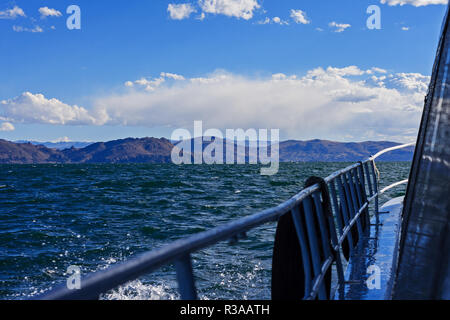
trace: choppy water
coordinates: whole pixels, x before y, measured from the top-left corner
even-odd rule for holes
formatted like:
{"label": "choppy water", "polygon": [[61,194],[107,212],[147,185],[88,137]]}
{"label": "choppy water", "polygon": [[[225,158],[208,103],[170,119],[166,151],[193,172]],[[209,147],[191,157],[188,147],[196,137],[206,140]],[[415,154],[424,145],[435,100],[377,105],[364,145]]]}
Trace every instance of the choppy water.
{"label": "choppy water", "polygon": [[[349,164],[343,163],[281,163],[279,174],[269,177],[260,175],[258,166],[247,165],[215,166],[135,165],[0,165],[0,299],[21,299],[38,294],[66,279],[65,271],[69,265],[80,265],[83,274],[102,269],[135,255],[161,246],[166,243],[207,229],[279,204],[299,191],[308,177],[312,175],[324,177]],[[194,255],[194,269],[200,297],[204,299],[259,299],[270,298],[270,281],[271,259],[275,224],[261,227],[249,233],[248,238],[236,244],[222,243]],[[174,267],[169,266],[105,295],[105,299],[177,299]],[[407,178],[411,163],[379,163],[383,186]],[[391,192],[385,197],[403,195],[404,186]]]}

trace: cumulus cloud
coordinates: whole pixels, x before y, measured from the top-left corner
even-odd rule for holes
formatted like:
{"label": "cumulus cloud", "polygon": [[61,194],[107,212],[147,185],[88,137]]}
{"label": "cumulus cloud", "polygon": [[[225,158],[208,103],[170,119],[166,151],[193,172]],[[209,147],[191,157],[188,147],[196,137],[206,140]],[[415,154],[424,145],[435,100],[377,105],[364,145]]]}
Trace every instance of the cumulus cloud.
{"label": "cumulus cloud", "polygon": [[381,68],[375,67],[371,68],[368,72],[369,74],[374,73],[383,73],[383,74],[387,73],[387,70]]}
{"label": "cumulus cloud", "polygon": [[178,20],[182,20],[188,18],[192,13],[196,12],[192,5],[188,3],[183,3],[185,4],[169,4],[167,10],[168,11],[171,18],[171,19]]}
{"label": "cumulus cloud", "polygon": [[3,11],[0,11],[0,19],[15,19],[18,17],[24,17],[26,16],[24,10],[17,6],[15,6],[11,9],[7,9]]}
{"label": "cumulus cloud", "polygon": [[252,77],[221,71],[200,77],[189,78],[173,73],[162,73],[158,76],[127,82],[129,88],[124,92],[98,97],[92,100],[90,109],[66,104],[56,99],[47,99],[41,94],[25,93],[18,97],[0,102],[0,121],[14,123],[24,123],[108,125],[184,128],[191,129],[194,120],[203,120],[205,127],[222,129],[231,128],[279,128],[284,137],[298,139],[320,138],[338,140],[384,140],[411,141],[415,139],[430,78],[417,73],[392,73],[380,68],[362,69],[356,66],[315,68],[302,75],[279,73],[263,77]]}
{"label": "cumulus cloud", "polygon": [[222,14],[231,17],[241,18],[245,20],[249,20],[253,18],[254,12],[256,9],[261,8],[257,0],[199,0],[199,5],[203,12],[207,13],[216,14]]}
{"label": "cumulus cloud", "polygon": [[89,124],[87,125],[100,124],[106,120],[98,114],[95,116],[90,115],[88,111],[82,107],[68,105],[56,99],[47,99],[41,94],[33,94],[29,92],[24,92],[23,94],[12,99],[0,101],[0,120],[17,123],[32,123],[70,125]]}
{"label": "cumulus cloud", "polygon": [[61,17],[62,15],[63,14],[59,11],[55,9],[46,7],[42,7],[38,10],[41,15],[41,18],[45,18],[50,16],[51,17]]}
{"label": "cumulus cloud", "polygon": [[191,128],[193,120],[203,120],[205,126],[217,128],[279,128],[284,136],[292,138],[325,138],[339,140],[354,140],[385,139],[403,141],[414,140],[419,124],[423,103],[430,77],[417,74],[387,74],[385,69],[375,68],[364,70],[354,66],[340,68],[333,67],[312,69],[303,76],[279,73],[266,78],[252,78],[221,71],[203,77],[193,78],[163,84],[151,91],[132,90],[123,94],[117,94],[96,99],[94,105],[94,113],[107,115],[108,124],[119,125],[158,127],[162,126]]}
{"label": "cumulus cloud", "polygon": [[256,23],[259,24],[274,24],[285,25],[289,25],[289,23],[287,21],[283,20],[279,17],[274,17],[270,19],[271,18],[267,17],[263,20],[261,20]]}
{"label": "cumulus cloud", "polygon": [[277,73],[272,75],[272,80],[283,80],[290,79],[292,80],[297,79],[297,76],[295,75],[288,76],[282,73]]}
{"label": "cumulus cloud", "polygon": [[42,33],[43,31],[43,30],[40,26],[36,26],[32,28],[29,28],[21,26],[14,25],[13,27],[13,31],[18,32],[25,32],[38,33]]}
{"label": "cumulus cloud", "polygon": [[273,19],[268,18],[270,17],[265,17],[265,19],[263,20],[258,21],[257,24],[270,24],[272,20]]}
{"label": "cumulus cloud", "polygon": [[133,81],[127,81],[123,84],[127,87],[138,87],[145,88],[145,90],[149,91],[153,91],[167,80],[174,80],[178,81],[185,80],[185,78],[181,75],[175,74],[173,73],[161,72],[159,77],[151,78],[147,78],[143,77],[137,80]]}
{"label": "cumulus cloud", "polygon": [[417,73],[398,73],[394,76],[393,74],[391,77],[391,81],[396,84],[404,88],[421,92],[425,92],[427,90],[430,79],[430,77]]}
{"label": "cumulus cloud", "polygon": [[290,16],[297,24],[308,24],[312,21],[308,20],[308,19],[305,12],[301,10],[297,10],[291,9]]}
{"label": "cumulus cloud", "polygon": [[0,131],[5,132],[10,131],[14,131],[15,129],[14,125],[8,122],[5,122],[0,124]]}
{"label": "cumulus cloud", "polygon": [[[361,70],[361,69],[356,66],[349,66],[347,67],[340,68],[332,67],[328,67],[327,69],[327,73],[343,77],[344,76],[358,76],[373,71],[373,69],[366,71]],[[315,69],[319,71],[321,70],[319,69]]]}
{"label": "cumulus cloud", "polygon": [[272,19],[273,23],[282,25],[286,25],[290,24],[288,22],[283,20],[279,17],[275,17],[273,18]]}
{"label": "cumulus cloud", "polygon": [[351,27],[351,25],[349,24],[339,23],[332,21],[334,22],[330,22],[329,25],[330,27],[335,29],[334,32],[340,33],[346,30],[346,29]]}
{"label": "cumulus cloud", "polygon": [[401,5],[399,6],[408,5],[412,5],[416,7],[431,5],[446,5],[448,4],[448,0],[381,0],[382,5],[383,4],[387,4],[390,6],[394,6]]}
{"label": "cumulus cloud", "polygon": [[159,75],[162,77],[171,79],[176,80],[185,80],[185,78],[181,75],[176,74],[172,73],[163,72]]}

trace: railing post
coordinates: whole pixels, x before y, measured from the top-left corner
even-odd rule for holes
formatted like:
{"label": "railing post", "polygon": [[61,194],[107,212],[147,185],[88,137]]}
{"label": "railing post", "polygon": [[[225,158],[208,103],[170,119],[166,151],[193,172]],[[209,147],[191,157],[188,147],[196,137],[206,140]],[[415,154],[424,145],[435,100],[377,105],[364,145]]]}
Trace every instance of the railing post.
{"label": "railing post", "polygon": [[344,229],[343,214],[342,210],[340,210],[336,192],[335,183],[333,179],[329,184],[329,188],[331,196],[331,198],[334,209],[335,214],[334,215],[336,218],[336,222],[338,230],[338,236],[339,238],[342,234]]}
{"label": "railing post", "polygon": [[[341,205],[343,213],[344,223],[344,228],[349,225],[350,219],[351,221],[350,210],[348,200],[344,186],[341,176],[338,176],[337,179],[338,190],[340,198]],[[350,231],[347,236],[349,245],[349,250],[351,255],[353,253],[354,245],[353,247],[354,242],[352,233]]]}
{"label": "railing post", "polygon": [[375,212],[376,216],[377,224],[379,223],[379,204],[378,183],[379,183],[376,172],[375,166],[375,162],[373,159],[371,162],[373,180],[374,182],[374,194],[376,194],[375,201]]}
{"label": "railing post", "polygon": [[[321,274],[322,270],[321,269],[322,264],[320,260],[318,238],[316,231],[316,226],[314,221],[314,217],[311,198],[310,197],[306,197],[303,202],[305,214],[307,229],[307,233],[311,250],[312,259],[313,263],[314,275],[316,277]],[[323,281],[319,288],[319,300],[327,300],[327,295],[326,291]]]}
{"label": "railing post", "polygon": [[370,197],[372,197],[374,193],[373,192],[372,184],[370,174],[369,167],[367,163],[367,161],[364,165],[364,170],[366,175],[367,183],[368,181],[369,193]]}
{"label": "railing post", "polygon": [[[354,172],[355,180],[356,186],[355,184],[359,205],[359,210],[358,208],[359,211],[366,202],[366,189],[365,185],[364,176],[362,172],[362,164],[356,168]],[[365,233],[367,229],[363,228],[369,226],[370,222],[368,219],[367,215],[363,212],[360,217],[362,217],[358,220],[362,221],[363,231]]]}
{"label": "railing post", "polygon": [[[364,169],[368,185],[369,189],[369,194],[371,198],[374,195],[373,186],[376,183],[372,182],[373,178],[373,177],[370,172],[370,168],[368,164],[370,162],[368,161],[364,163]],[[376,217],[376,221],[377,225],[379,222],[378,217],[375,213]],[[368,206],[368,209],[369,215],[370,216],[370,208]],[[370,221],[370,217],[369,216],[369,222]],[[370,226],[370,222],[369,223]]]}
{"label": "railing post", "polygon": [[328,221],[324,217],[324,211],[320,201],[320,195],[316,192],[312,194],[313,203],[316,210],[316,215],[318,220],[319,226],[320,236],[322,244],[323,252],[324,256],[327,257],[331,255],[330,248],[330,242],[331,244],[327,231],[328,231],[327,226]]}
{"label": "railing post", "polygon": [[313,274],[310,262],[311,261],[309,253],[309,247],[305,235],[305,228],[303,224],[302,220],[300,216],[300,211],[298,205],[292,209],[291,212],[300,246],[301,247],[301,251],[304,269],[305,275],[305,293],[304,297],[308,296],[312,289],[312,282]]}
{"label": "railing post", "polygon": [[[352,171],[350,171],[346,174],[345,174],[348,178],[348,185],[350,192],[352,202],[353,206],[353,213],[352,218],[354,218],[357,214],[359,210],[358,206],[358,201],[356,193],[356,189],[355,184],[353,180],[353,176]],[[359,239],[362,239],[363,235],[363,229],[359,217],[356,221],[357,228],[359,236]]]}
{"label": "railing post", "polygon": [[190,255],[186,255],[180,259],[175,262],[176,271],[179,288],[179,292],[182,300],[197,300],[197,294],[195,286],[195,283]]}
{"label": "railing post", "polygon": [[[345,280],[344,273],[341,258],[341,251],[336,232],[336,228],[332,212],[324,218],[325,212],[320,200],[320,195],[314,192],[313,196],[314,202],[318,215],[322,237],[323,242],[325,257],[331,256],[330,248],[333,252],[336,262],[336,269],[340,286],[344,286]],[[330,235],[330,239],[328,239],[326,224],[328,224],[329,231]],[[330,244],[331,242],[331,246],[327,246]],[[331,211],[333,209],[330,207]],[[329,205],[331,206],[331,202]]]}

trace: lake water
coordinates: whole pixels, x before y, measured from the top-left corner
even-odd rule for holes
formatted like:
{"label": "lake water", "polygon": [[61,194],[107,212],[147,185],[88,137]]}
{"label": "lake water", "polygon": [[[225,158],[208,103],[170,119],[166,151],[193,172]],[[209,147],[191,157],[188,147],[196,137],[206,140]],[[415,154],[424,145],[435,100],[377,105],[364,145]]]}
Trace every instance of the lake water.
{"label": "lake water", "polygon": [[[167,243],[279,204],[301,190],[305,180],[312,175],[325,177],[334,171],[346,167],[349,163],[281,163],[279,174],[269,177],[259,175],[259,166],[249,165],[188,166],[131,164],[121,165],[0,165],[0,299],[22,299],[39,294],[66,280],[65,270],[71,265],[80,266],[83,274],[102,269],[143,252],[157,248]],[[193,255],[193,264],[200,298],[205,299],[270,299],[270,273],[275,224],[268,224],[249,233],[248,238],[232,245],[224,242]],[[174,267],[168,266],[107,294],[104,299],[178,299]],[[378,163],[381,174],[381,187],[408,178],[410,163],[404,162]],[[388,193],[381,201],[404,194],[403,186]]]}

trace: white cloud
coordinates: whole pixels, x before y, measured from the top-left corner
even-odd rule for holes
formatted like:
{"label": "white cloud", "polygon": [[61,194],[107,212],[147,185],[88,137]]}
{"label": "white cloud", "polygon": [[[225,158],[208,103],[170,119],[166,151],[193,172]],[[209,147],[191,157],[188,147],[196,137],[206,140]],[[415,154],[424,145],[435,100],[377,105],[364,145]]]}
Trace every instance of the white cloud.
{"label": "white cloud", "polygon": [[381,0],[382,5],[387,3],[390,7],[391,6],[401,5],[399,6],[407,5],[412,5],[416,7],[431,5],[446,5],[448,4],[448,0]]}
{"label": "white cloud", "polygon": [[206,17],[205,13],[203,12],[195,18],[198,20],[203,21]]}
{"label": "white cloud", "polygon": [[207,13],[216,14],[222,14],[231,17],[241,18],[245,20],[249,20],[253,18],[254,12],[256,9],[261,8],[257,0],[199,0],[198,3],[203,12]]}
{"label": "white cloud", "polygon": [[45,18],[50,16],[51,17],[61,17],[62,15],[63,14],[59,11],[55,9],[46,7],[42,7],[38,10],[41,15],[41,18]]}
{"label": "white cloud", "polygon": [[197,84],[208,84],[224,82],[230,79],[231,77],[231,75],[225,72],[218,72],[212,77],[203,77],[191,78],[188,80],[192,83]]}
{"label": "white cloud", "polygon": [[424,100],[430,77],[417,74],[384,74],[385,69],[375,68],[364,70],[355,66],[342,68],[330,67],[326,69],[318,68],[311,70],[302,76],[278,73],[266,78],[252,78],[221,71],[206,76],[163,84],[152,91],[133,90],[123,94],[118,94],[99,98],[94,101],[94,114],[106,115],[108,125],[120,125],[157,127],[162,126],[191,128],[193,120],[203,120],[205,126],[217,128],[279,128],[285,137],[302,139],[307,138],[324,138],[338,140],[354,140],[385,139],[403,141],[413,140],[417,132]]}
{"label": "white cloud", "polygon": [[275,17],[273,18],[272,19],[273,23],[282,25],[286,25],[290,24],[288,22],[283,20],[279,17]]}
{"label": "white cloud", "polygon": [[423,92],[427,90],[430,81],[430,77],[417,73],[397,73],[396,75],[391,77],[393,83],[397,84],[402,87],[411,90],[419,91]]}
{"label": "white cloud", "polygon": [[265,17],[265,19],[263,20],[258,21],[257,24],[269,24],[271,23],[271,19],[269,17]]}
{"label": "white cloud", "polygon": [[404,31],[409,31],[410,28],[408,27],[402,27],[401,30]]}
{"label": "white cloud", "polygon": [[0,19],[15,19],[20,16],[23,17],[25,17],[26,16],[24,12],[20,7],[16,6],[15,5],[12,9],[8,9],[3,11],[0,11]]}
{"label": "white cloud", "polygon": [[279,17],[274,17],[271,19],[268,17],[267,17],[263,20],[261,20],[256,23],[259,24],[274,24],[285,25],[289,25],[289,23],[287,21],[283,20]]}
{"label": "white cloud", "polygon": [[185,79],[182,75],[178,75],[178,74],[162,72],[160,75],[162,77],[163,77],[175,80],[185,80]]}
{"label": "white cloud", "polygon": [[337,23],[333,21],[334,22],[329,23],[329,25],[331,28],[335,28],[335,30],[334,31],[338,33],[345,31],[346,29],[351,27],[351,24]]}
{"label": "white cloud", "polygon": [[285,74],[281,73],[276,73],[278,74],[273,74],[272,77],[273,80],[284,80],[288,77]]}
{"label": "white cloud", "polygon": [[154,90],[162,84],[168,79],[170,80],[181,81],[186,79],[181,75],[175,74],[174,73],[160,72],[160,77],[152,78],[147,78],[143,77],[133,82],[131,81],[126,81],[124,84],[125,86],[130,88],[135,86],[143,88],[148,91],[152,91]]}
{"label": "white cloud", "polygon": [[33,28],[29,28],[21,26],[18,26],[14,25],[13,28],[14,31],[17,32],[27,32],[38,33],[42,33],[43,31],[43,30],[40,26],[36,26]]}
{"label": "white cloud", "polygon": [[308,19],[305,12],[301,10],[297,10],[291,9],[290,17],[298,24],[308,24],[312,21],[308,20]]}
{"label": "white cloud", "polygon": [[8,122],[5,122],[0,124],[0,131],[5,132],[10,131],[14,131],[15,129],[14,125]]}
{"label": "white cloud", "polygon": [[[326,71],[327,71],[327,73],[343,77],[348,76],[359,76],[365,74],[367,71],[362,70],[356,66],[347,66],[349,67],[338,68],[332,67],[328,67]],[[319,71],[321,70],[319,69],[315,69]]]}
{"label": "white cloud", "polygon": [[370,72],[375,73],[383,73],[383,74],[387,73],[387,70],[380,68],[374,67],[372,68],[371,68],[369,73],[370,75]]}
{"label": "white cloud", "polygon": [[289,79],[293,80],[297,79],[297,76],[295,75],[288,76],[285,74],[281,73],[277,73],[272,75],[272,80],[284,80]]}
{"label": "white cloud", "polygon": [[156,88],[162,84],[165,80],[163,77],[159,77],[159,78],[150,79],[142,78],[138,80],[137,80],[133,83],[139,86],[144,87],[148,91],[156,90],[154,89]]}
{"label": "white cloud", "polygon": [[68,105],[56,99],[47,99],[41,94],[33,94],[29,92],[25,92],[21,95],[10,100],[4,100],[0,102],[0,120],[18,123],[31,123],[71,125],[86,124],[96,124],[105,120],[101,118],[101,115],[91,116],[85,108],[81,107]]}
{"label": "white cloud", "polygon": [[190,15],[196,11],[191,4],[187,3],[183,3],[185,4],[169,4],[167,10],[169,12],[171,19],[178,20],[182,20],[188,18],[189,18]]}
{"label": "white cloud", "polygon": [[[48,99],[40,94],[24,93],[18,97],[0,102],[0,121],[14,123],[35,123],[77,125],[115,125],[184,128],[191,129],[194,120],[203,120],[205,127],[224,129],[229,128],[279,128],[284,137],[299,139],[319,138],[337,140],[384,140],[411,141],[415,139],[423,107],[423,101],[431,77],[415,73],[390,73],[380,68],[362,69],[356,66],[314,68],[303,75],[278,73],[265,77],[251,77],[220,71],[201,77],[189,78],[173,73],[161,73],[159,77],[141,79],[127,82],[132,88],[125,92],[94,98],[90,109],[68,105],[56,99]],[[159,79],[160,83],[146,91],[148,85],[154,85]]]}

